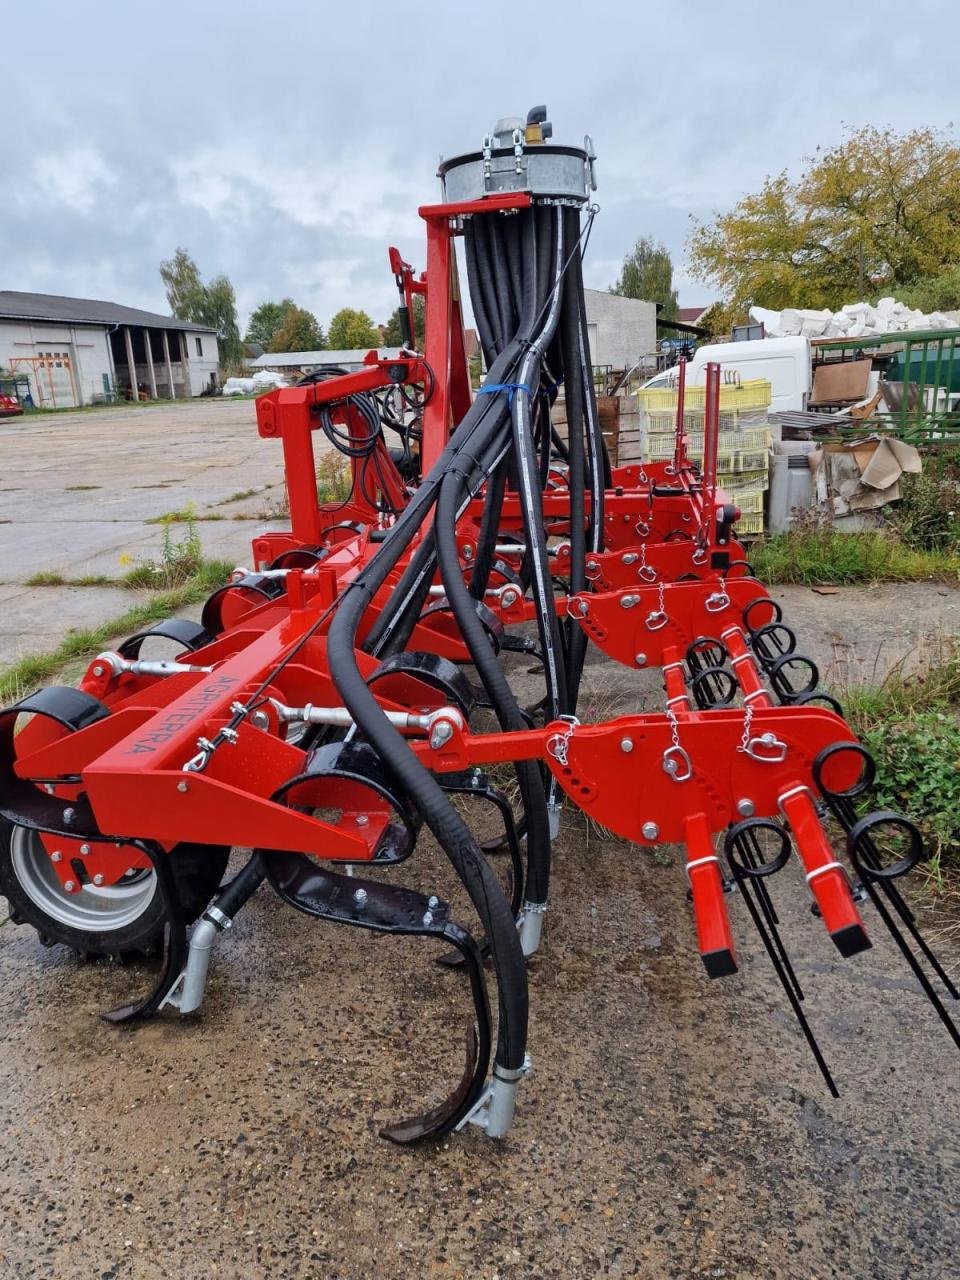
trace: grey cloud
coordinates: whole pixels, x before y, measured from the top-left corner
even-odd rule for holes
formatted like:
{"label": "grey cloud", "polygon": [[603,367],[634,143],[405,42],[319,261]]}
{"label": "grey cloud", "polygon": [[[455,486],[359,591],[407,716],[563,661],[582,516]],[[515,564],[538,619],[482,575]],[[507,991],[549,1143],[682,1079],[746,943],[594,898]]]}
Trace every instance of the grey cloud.
{"label": "grey cloud", "polygon": [[683,262],[690,212],[703,217],[783,167],[795,170],[806,152],[839,139],[843,124],[946,125],[960,17],[952,6],[914,2],[908,31],[899,4],[874,0],[870,29],[897,33],[880,48],[859,14],[816,0],[801,7],[747,0],[723,7],[686,0],[664,5],[561,0],[536,8],[496,3],[474,10],[430,4],[342,6],[286,0],[267,7],[244,0],[168,1],[160,16],[117,2],[89,8],[42,0],[5,14],[6,49],[31,49],[37,28],[44,30],[43,57],[4,57],[5,171],[16,178],[0,210],[0,281],[4,287],[105,296],[157,310],[165,306],[156,266],[179,244],[187,245],[207,276],[223,271],[232,279],[244,314],[264,297],[291,294],[325,320],[342,305],[361,306],[383,319],[395,303],[385,246],[395,242],[411,262],[423,264],[423,239],[415,206],[436,199],[436,158],[473,147],[495,118],[546,100],[561,139],[593,133],[600,156],[600,206],[586,269],[588,283],[603,289],[615,278],[620,259],[640,233],[666,241],[677,263],[682,302],[706,301],[710,287],[689,281]]}

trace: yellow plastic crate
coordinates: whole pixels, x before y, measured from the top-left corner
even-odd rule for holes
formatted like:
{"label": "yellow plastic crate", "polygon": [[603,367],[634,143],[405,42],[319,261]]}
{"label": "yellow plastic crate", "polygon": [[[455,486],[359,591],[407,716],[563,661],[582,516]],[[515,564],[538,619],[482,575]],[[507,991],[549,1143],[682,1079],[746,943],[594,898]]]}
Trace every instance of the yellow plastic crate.
{"label": "yellow plastic crate", "polygon": [[734,470],[745,472],[760,470],[767,468],[769,455],[767,447],[758,449],[737,449],[737,463]]}
{"label": "yellow plastic crate", "polygon": [[736,490],[730,493],[731,499],[736,506],[740,508],[742,515],[762,515],[764,508],[764,491],[760,489],[750,489],[748,490]]}
{"label": "yellow plastic crate", "polygon": [[671,433],[648,433],[645,444],[644,451],[645,457],[650,460],[659,460],[673,457],[675,450],[675,434]]}
{"label": "yellow plastic crate", "polygon": [[761,512],[757,514],[742,515],[740,520],[734,526],[734,533],[740,537],[749,536],[756,536],[762,534],[764,530],[764,516]]}
{"label": "yellow plastic crate", "polygon": [[[721,412],[754,412],[768,408],[772,397],[772,387],[770,381],[763,379],[754,379],[741,382],[721,382],[719,407]],[[637,391],[638,408],[645,413],[662,412],[676,409],[679,390],[675,387],[642,388]],[[706,387],[688,384],[685,389],[684,411],[704,412]]]}
{"label": "yellow plastic crate", "polygon": [[[721,382],[719,407],[722,412],[726,410],[753,411],[765,409],[769,406],[772,396],[772,385],[767,379],[753,379],[737,383]],[[706,390],[704,386],[686,386],[685,407],[704,409]]]}
{"label": "yellow plastic crate", "polygon": [[769,473],[765,470],[747,472],[737,472],[723,477],[723,488],[730,493],[736,493],[742,490],[757,489],[764,490],[769,487]]}
{"label": "yellow plastic crate", "polygon": [[677,388],[641,388],[637,393],[638,406],[641,413],[676,410],[678,394]]}
{"label": "yellow plastic crate", "polygon": [[644,424],[649,432],[670,432],[675,431],[676,423],[676,406],[672,409],[666,409],[642,410],[641,412]]}

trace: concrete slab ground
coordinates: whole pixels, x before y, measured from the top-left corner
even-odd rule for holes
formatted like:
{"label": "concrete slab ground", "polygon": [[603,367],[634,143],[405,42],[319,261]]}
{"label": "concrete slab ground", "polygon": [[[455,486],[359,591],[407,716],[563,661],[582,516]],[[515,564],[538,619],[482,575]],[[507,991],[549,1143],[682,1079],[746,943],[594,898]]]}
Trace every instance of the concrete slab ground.
{"label": "concrete slab ground", "polygon": [[[641,1280],[946,1280],[957,1275],[960,1106],[955,1051],[873,912],[868,918],[875,949],[846,961],[831,947],[796,868],[785,869],[773,889],[784,935],[842,1096],[833,1101],[818,1076],[738,895],[730,897],[741,972],[715,983],[701,969],[679,850],[638,849],[566,810],[554,855],[554,879],[542,950],[530,964],[532,1074],[521,1088],[515,1129],[499,1144],[472,1131],[404,1152],[377,1137],[378,1126],[431,1106],[455,1081],[463,1058],[464,976],[437,965],[427,943],[336,929],[293,913],[264,887],[218,942],[203,1013],[119,1031],[96,1016],[148,986],[145,968],[79,963],[63,947],[44,948],[31,927],[0,922],[0,1276],[23,1280],[264,1280],[594,1280],[594,1276]],[[253,482],[279,483],[279,450],[254,436],[251,405],[200,404],[116,415],[77,415],[0,430],[0,550],[2,643],[41,649],[66,625],[90,625],[131,602],[130,592],[24,588],[24,577],[43,568],[86,573],[141,545],[151,555],[161,532],[142,520],[193,499],[202,512]],[[923,585],[848,589],[827,598],[800,587],[775,590],[806,651],[823,667],[862,680],[914,650],[928,632],[960,630],[958,591]],[[617,670],[591,652],[580,703],[586,720],[662,705],[657,673]],[[465,925],[474,919],[447,861],[426,837],[408,863],[376,874],[447,898]],[[257,519],[200,524],[206,547],[242,560]],[[948,921],[922,893],[913,905],[926,930],[942,932]],[[938,944],[950,972],[960,971],[957,930]],[[507,655],[517,680],[529,659]]]}
{"label": "concrete slab ground", "polygon": [[[567,809],[563,818],[542,950],[530,965],[532,1073],[520,1089],[515,1127],[504,1142],[489,1142],[476,1129],[415,1150],[400,1150],[376,1136],[379,1127],[434,1104],[459,1077],[468,1004],[463,975],[435,964],[438,949],[418,939],[369,936],[296,915],[263,887],[218,942],[202,1013],[121,1031],[96,1016],[148,987],[144,968],[78,962],[60,946],[45,950],[30,926],[0,928],[0,1275],[23,1280],[594,1280],[946,1280],[957,1275],[960,1106],[955,1050],[875,916],[868,916],[875,949],[843,961],[810,911],[801,873],[782,871],[772,891],[813,1024],[842,1091],[834,1101],[819,1078],[738,894],[729,901],[741,970],[731,978],[708,980],[699,961],[679,849],[641,849],[609,836]],[[596,657],[587,666],[581,706],[586,718],[641,709],[655,675],[615,671]],[[475,919],[446,859],[426,836],[408,863],[374,874],[442,896],[469,928]],[[914,903],[925,930],[939,923],[929,898]],[[948,938],[938,947],[954,973],[960,951]]]}
{"label": "concrete slab ground", "polygon": [[[71,628],[95,625],[132,607],[136,595],[110,588],[27,588],[26,581],[39,572],[57,572],[69,577],[92,575],[121,576],[132,561],[160,559],[164,527],[147,521],[192,504],[199,518],[196,527],[206,555],[249,565],[251,538],[278,524],[268,514],[284,496],[281,446],[258,437],[253,401],[199,400],[169,405],[122,407],[0,421],[0,670],[27,653],[54,647]],[[174,538],[184,536],[183,526],[173,526]],[[317,443],[318,455],[327,447],[321,436]]]}

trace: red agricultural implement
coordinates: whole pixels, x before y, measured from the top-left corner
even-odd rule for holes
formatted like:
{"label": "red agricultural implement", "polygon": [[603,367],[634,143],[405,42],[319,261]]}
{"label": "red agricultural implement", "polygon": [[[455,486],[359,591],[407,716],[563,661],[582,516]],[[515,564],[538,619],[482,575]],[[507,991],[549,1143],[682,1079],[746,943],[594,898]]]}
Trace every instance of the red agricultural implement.
{"label": "red agricultural implement", "polygon": [[[552,844],[565,800],[637,846],[681,845],[700,954],[711,978],[737,972],[737,949],[727,903],[741,897],[831,1090],[834,1085],[802,1011],[802,993],[781,939],[771,884],[790,863],[802,871],[786,890],[804,893],[842,957],[870,947],[865,910],[888,928],[952,1037],[960,1038],[937,990],[958,994],[922,939],[896,881],[925,856],[917,827],[901,816],[868,808],[873,766],[750,566],[736,538],[737,511],[716,484],[720,368],[709,368],[703,469],[688,460],[680,402],[675,454],[668,462],[611,468],[597,417],[580,264],[592,221],[593,147],[554,145],[542,109],[526,119],[502,121],[477,151],[441,165],[444,203],[425,207],[427,269],[419,276],[391,249],[390,261],[408,318],[417,293],[425,298],[425,347],[384,361],[371,352],[360,371],[308,378],[257,401],[258,432],[283,447],[291,529],[255,538],[252,563],[208,599],[200,622],[163,622],[93,660],[78,688],[46,688],[0,714],[0,883],[15,919],[34,923],[43,938],[99,955],[145,950],[163,939],[163,968],[151,995],[107,1016],[121,1022],[200,1006],[214,940],[264,881],[290,906],[332,924],[439,939],[459,954],[474,1006],[461,1084],[428,1114],[383,1131],[401,1143],[476,1123],[498,1137],[510,1127],[518,1084],[527,1070],[527,957],[537,949],[547,905]],[[664,709],[581,725],[575,712],[587,645],[629,669],[659,668],[665,691]],[[444,900],[394,884],[389,870],[413,856],[427,827],[462,881],[479,921],[478,939],[453,920]],[[314,443],[317,432],[351,461],[352,489],[343,503],[318,503]],[[470,389],[455,244],[462,237],[472,307],[489,373],[476,395]],[[493,808],[501,835],[481,843],[451,799],[466,795]],[[519,658],[543,664],[543,698],[524,707],[509,680]],[[490,781],[493,765],[516,772],[517,807]],[[221,887],[230,847],[253,850],[238,875]],[[564,387],[567,438],[551,426],[551,405]],[[510,890],[491,866],[496,851],[509,855]]]}

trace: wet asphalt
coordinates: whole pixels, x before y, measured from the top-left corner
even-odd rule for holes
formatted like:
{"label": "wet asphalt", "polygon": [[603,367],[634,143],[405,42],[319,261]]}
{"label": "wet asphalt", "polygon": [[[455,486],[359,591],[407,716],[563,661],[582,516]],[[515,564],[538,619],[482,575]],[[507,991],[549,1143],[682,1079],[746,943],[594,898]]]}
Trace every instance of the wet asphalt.
{"label": "wet asphalt", "polygon": [[[730,900],[741,965],[735,977],[710,982],[700,966],[678,850],[637,850],[567,811],[556,851],[553,891],[542,950],[530,965],[532,1075],[522,1084],[514,1129],[498,1144],[472,1130],[433,1145],[401,1150],[378,1137],[378,1128],[437,1102],[459,1077],[469,1006],[464,976],[437,965],[432,944],[335,929],[298,915],[261,889],[217,947],[204,1010],[190,1020],[167,1016],[133,1031],[108,1027],[97,1016],[149,983],[149,968],[80,963],[61,949],[44,950],[27,928],[0,927],[0,1276],[153,1280],[160,1277],[462,1278],[466,1280],[577,1280],[588,1277],[782,1277],[786,1280],[937,1280],[960,1275],[958,1054],[870,909],[873,951],[841,960],[814,916],[800,874],[780,872],[773,890],[808,1012],[842,1093],[832,1100],[798,1030],[740,900]],[[614,674],[592,663],[583,704],[589,719],[641,704],[653,676]],[[448,898],[465,924],[471,915],[438,850],[423,840],[414,858],[390,877]],[[952,922],[921,895],[917,915],[935,933]],[[960,944],[947,938],[940,951],[956,973]]]}

